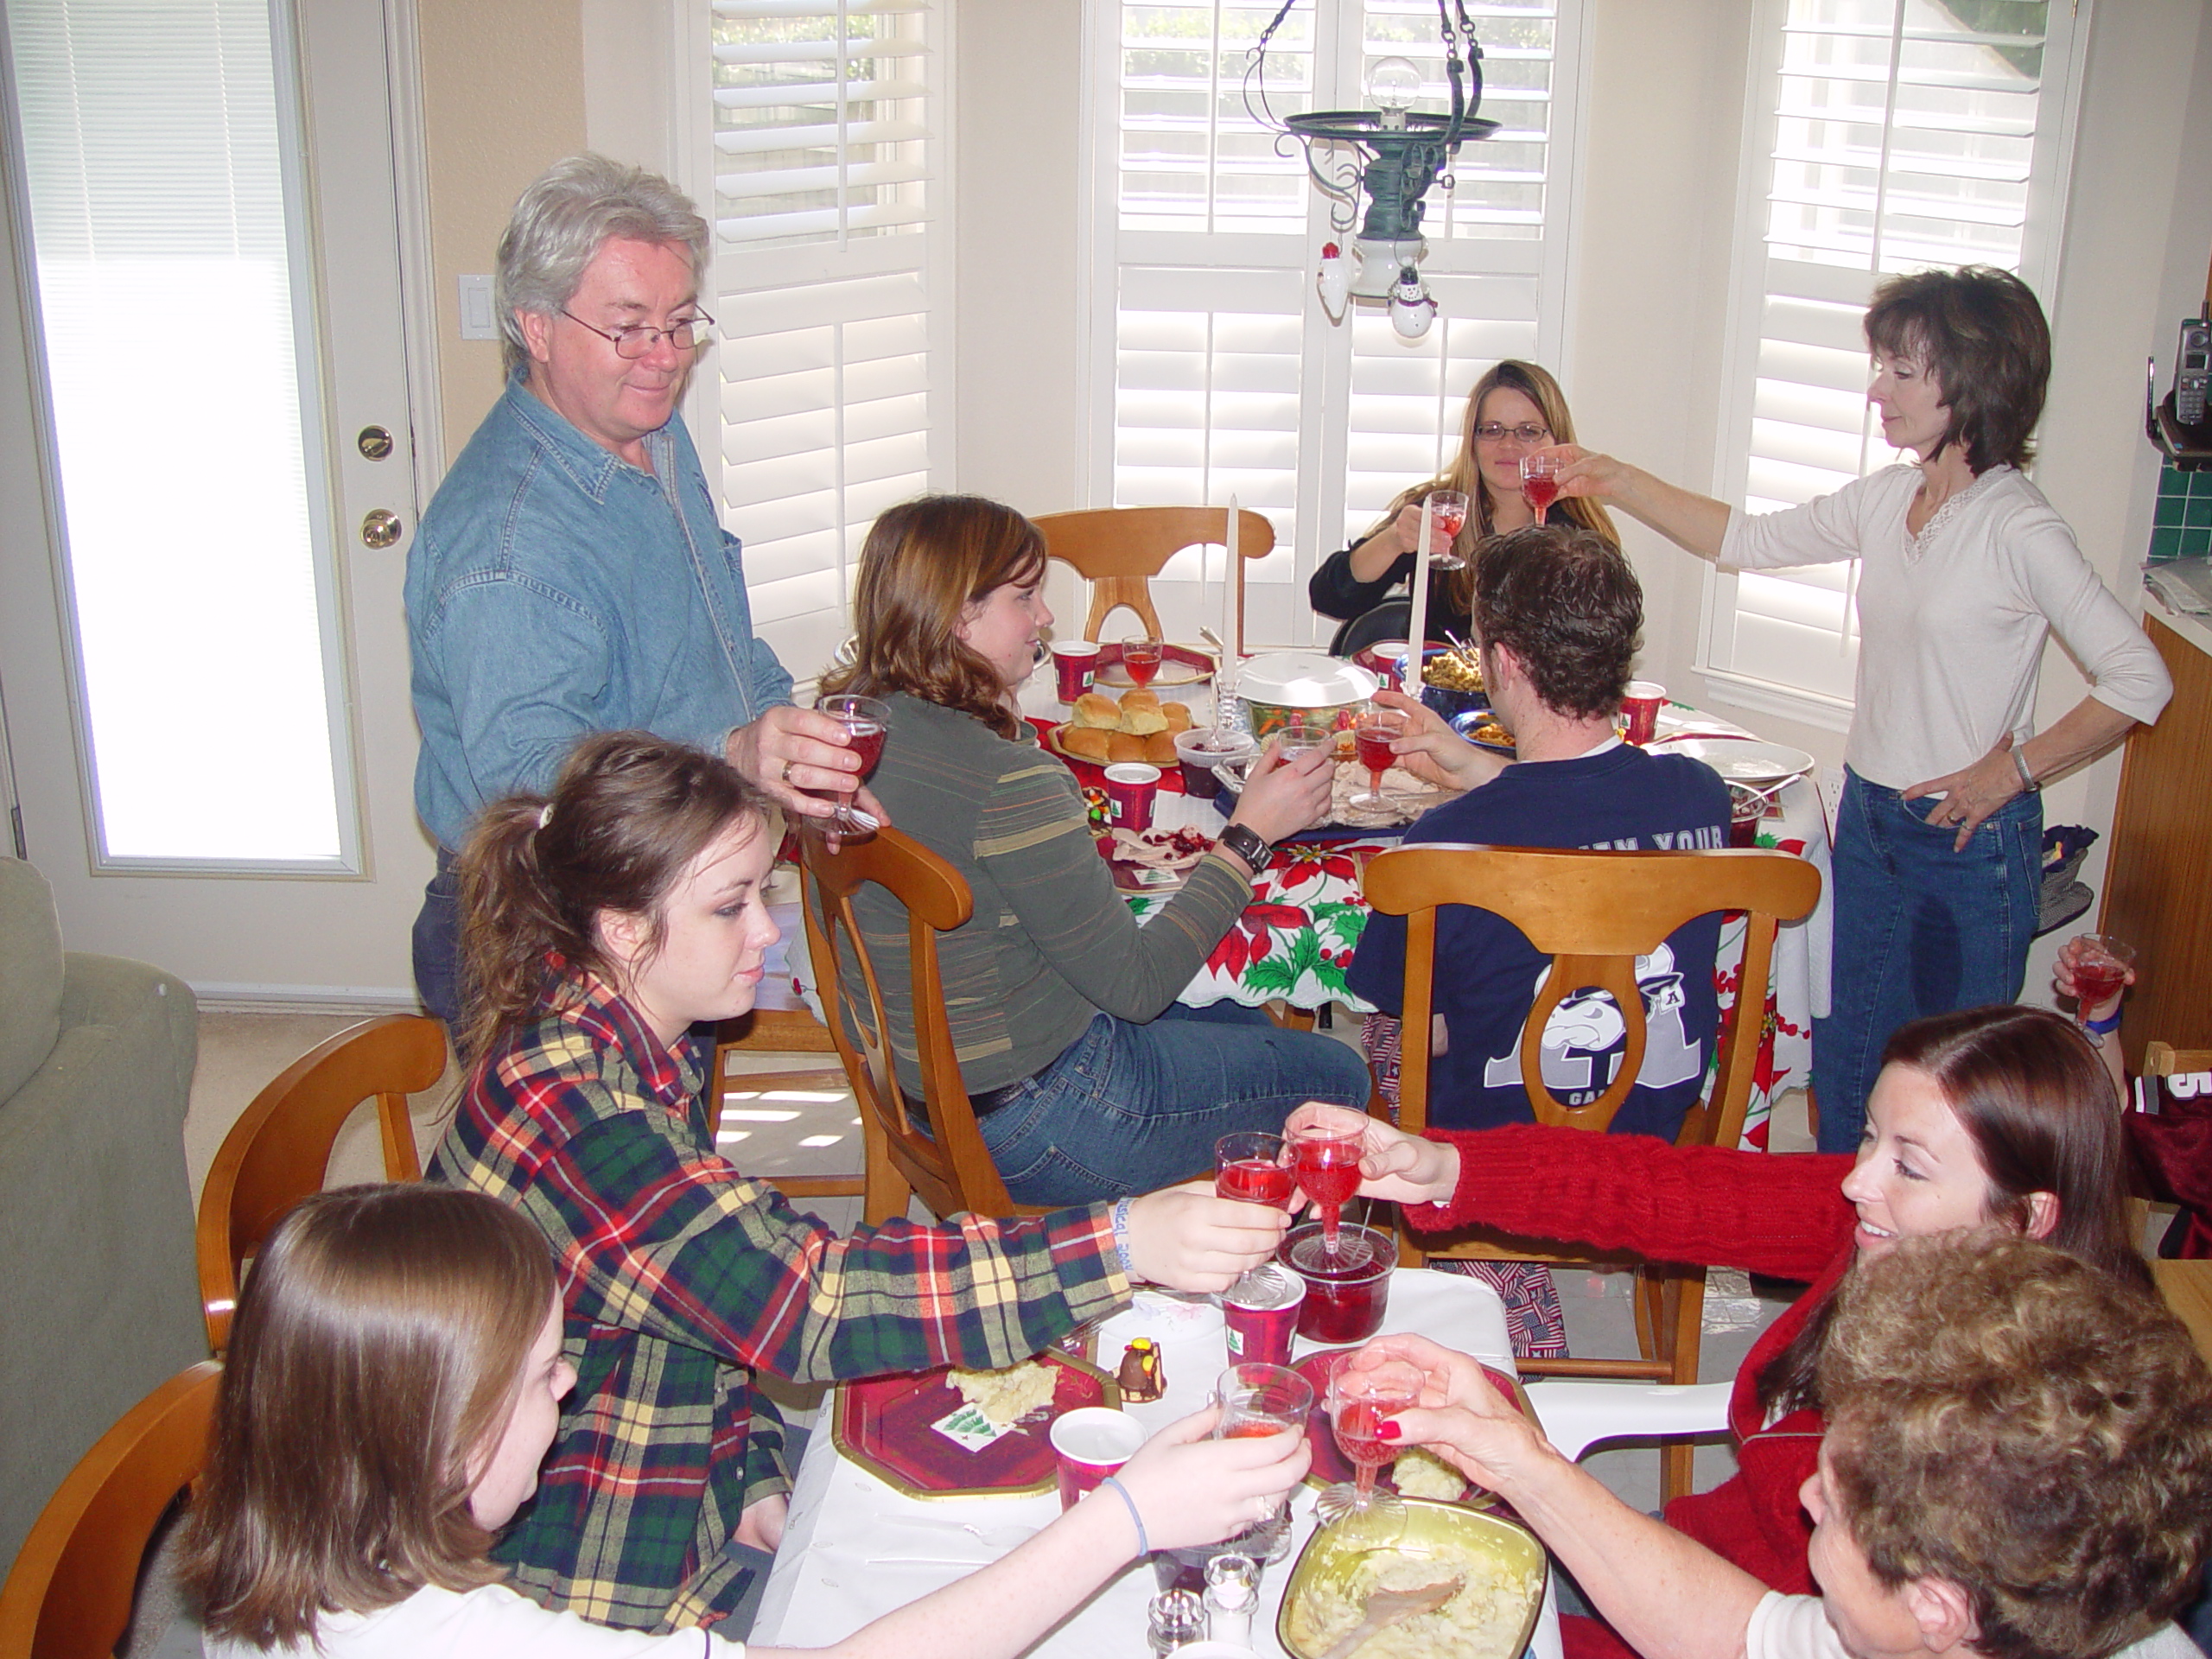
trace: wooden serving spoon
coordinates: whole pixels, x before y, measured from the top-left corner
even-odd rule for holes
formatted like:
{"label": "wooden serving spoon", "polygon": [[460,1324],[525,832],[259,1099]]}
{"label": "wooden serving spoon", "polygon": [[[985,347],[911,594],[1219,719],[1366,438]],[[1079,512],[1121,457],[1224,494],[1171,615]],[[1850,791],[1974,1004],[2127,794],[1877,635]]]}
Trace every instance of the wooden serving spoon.
{"label": "wooden serving spoon", "polygon": [[1465,1575],[1455,1575],[1450,1579],[1427,1586],[1402,1590],[1377,1590],[1367,1599],[1363,1621],[1319,1655],[1318,1659],[1347,1659],[1373,1637],[1389,1625],[1434,1611],[1447,1602],[1465,1586]]}

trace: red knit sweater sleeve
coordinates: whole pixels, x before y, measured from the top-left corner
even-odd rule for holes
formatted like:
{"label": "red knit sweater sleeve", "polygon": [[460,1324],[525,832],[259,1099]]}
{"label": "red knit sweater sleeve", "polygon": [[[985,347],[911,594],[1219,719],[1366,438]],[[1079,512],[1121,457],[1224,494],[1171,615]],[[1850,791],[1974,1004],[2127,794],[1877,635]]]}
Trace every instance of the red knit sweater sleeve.
{"label": "red knit sweater sleeve", "polygon": [[1524,1125],[1471,1132],[1433,1131],[1430,1137],[1458,1147],[1461,1170],[1454,1196],[1444,1205],[1407,1206],[1410,1225],[1428,1233],[1472,1224],[1604,1249],[1627,1249],[1655,1260],[1738,1268],[1802,1281],[1817,1277],[1850,1241],[1855,1217],[1839,1190],[1853,1161],[1848,1156],[1675,1147],[1656,1138]]}

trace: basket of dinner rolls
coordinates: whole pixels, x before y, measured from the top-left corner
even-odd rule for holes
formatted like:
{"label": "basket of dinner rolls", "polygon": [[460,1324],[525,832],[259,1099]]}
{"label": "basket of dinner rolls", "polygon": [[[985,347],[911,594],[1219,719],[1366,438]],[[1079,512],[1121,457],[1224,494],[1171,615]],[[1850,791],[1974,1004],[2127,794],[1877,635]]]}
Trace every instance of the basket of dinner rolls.
{"label": "basket of dinner rolls", "polygon": [[1169,771],[1178,766],[1173,736],[1193,725],[1190,708],[1182,702],[1163,701],[1148,687],[1129,690],[1118,699],[1094,689],[1076,700],[1071,719],[1055,729],[1052,741],[1058,752],[1070,758],[1101,765],[1141,761]]}

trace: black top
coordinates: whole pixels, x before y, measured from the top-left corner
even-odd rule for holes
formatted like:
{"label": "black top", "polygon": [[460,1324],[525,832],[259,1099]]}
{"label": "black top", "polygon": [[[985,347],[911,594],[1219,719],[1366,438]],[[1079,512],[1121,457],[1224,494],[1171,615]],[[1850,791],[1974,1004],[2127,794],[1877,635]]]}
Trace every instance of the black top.
{"label": "black top", "polygon": [[[1410,550],[1399,556],[1379,580],[1362,583],[1351,572],[1351,547],[1335,552],[1316,569],[1309,582],[1309,602],[1319,614],[1348,620],[1363,614],[1392,596],[1392,590],[1410,583],[1415,556]],[[1454,602],[1453,591],[1458,572],[1431,569],[1427,631],[1431,639],[1443,639],[1447,629],[1465,639],[1471,637],[1469,611]]]}

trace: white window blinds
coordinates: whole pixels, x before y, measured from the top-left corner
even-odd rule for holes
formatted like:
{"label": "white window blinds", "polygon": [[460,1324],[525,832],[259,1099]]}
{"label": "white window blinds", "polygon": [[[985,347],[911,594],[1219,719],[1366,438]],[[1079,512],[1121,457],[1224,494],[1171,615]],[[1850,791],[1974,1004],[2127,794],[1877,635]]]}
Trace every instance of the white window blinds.
{"label": "white window blinds", "polygon": [[940,83],[931,0],[712,0],[714,308],[721,326],[714,411],[719,417],[719,482],[728,526],[741,537],[756,629],[800,680],[819,674],[849,628],[849,596],[861,537],[880,510],[930,484],[937,141],[930,119]]}
{"label": "white window blinds", "polygon": [[[1974,263],[2012,269],[2044,295],[2063,213],[2077,41],[2086,29],[2086,9],[2039,0],[1766,0],[1755,43],[1751,134],[1732,321],[1735,328],[1718,486],[1721,497],[1753,513],[1798,505],[1896,461],[1864,402],[1868,367],[1859,319],[1876,284],[1897,272]],[[1773,573],[1718,574],[1711,586],[1707,667],[1743,697],[1840,727],[1847,720],[1856,667],[1855,563]]]}
{"label": "white window blinds", "polygon": [[[1252,572],[1246,633],[1251,640],[1306,640],[1316,632],[1303,584],[1318,562],[1371,522],[1391,495],[1437,470],[1453,443],[1467,386],[1499,355],[1556,361],[1567,246],[1560,183],[1569,176],[1581,18],[1580,0],[1470,5],[1484,54],[1484,115],[1503,124],[1491,139],[1465,145],[1452,170],[1456,188],[1431,190],[1423,223],[1432,249],[1422,270],[1443,311],[1425,340],[1399,340],[1378,309],[1330,325],[1314,292],[1313,265],[1332,231],[1295,144],[1284,152],[1244,106],[1248,54],[1276,5],[1110,2],[1096,6],[1091,44],[1096,182],[1094,402],[1100,412],[1090,458],[1092,499],[1103,505],[1239,505],[1267,513],[1277,530],[1277,553]],[[1377,58],[1403,54],[1425,72],[1418,110],[1449,108],[1432,0],[1300,0],[1270,41],[1266,90],[1274,112],[1367,106],[1366,75]],[[1154,586],[1170,628],[1187,635],[1196,628],[1198,563],[1186,553]]]}

